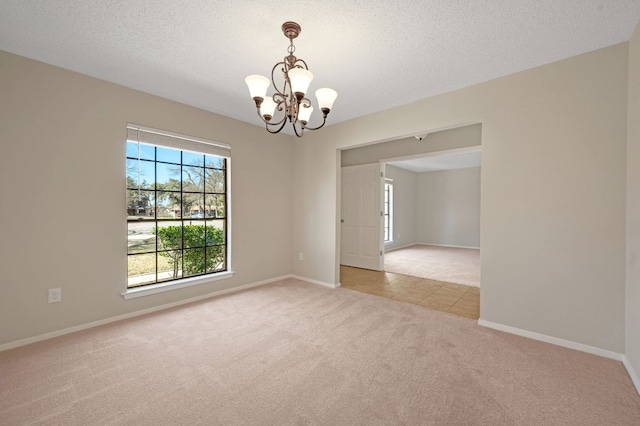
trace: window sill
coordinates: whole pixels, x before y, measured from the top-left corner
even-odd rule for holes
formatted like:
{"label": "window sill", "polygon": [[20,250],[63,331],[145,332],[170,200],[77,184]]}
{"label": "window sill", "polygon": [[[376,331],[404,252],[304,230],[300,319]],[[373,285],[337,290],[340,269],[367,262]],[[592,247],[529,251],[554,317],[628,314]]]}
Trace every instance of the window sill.
{"label": "window sill", "polygon": [[136,298],[169,291],[217,281],[230,278],[236,273],[233,271],[227,271],[211,275],[189,278],[173,281],[129,289],[121,294],[125,300]]}

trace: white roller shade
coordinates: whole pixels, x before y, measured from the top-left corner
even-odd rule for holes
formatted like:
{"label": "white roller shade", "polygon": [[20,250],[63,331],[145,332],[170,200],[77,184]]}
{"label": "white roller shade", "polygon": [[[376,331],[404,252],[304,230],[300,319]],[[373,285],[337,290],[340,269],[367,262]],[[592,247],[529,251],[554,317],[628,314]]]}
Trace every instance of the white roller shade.
{"label": "white roller shade", "polygon": [[127,124],[127,140],[144,143],[162,146],[176,149],[214,155],[230,158],[231,154],[230,145],[198,138],[168,132],[144,127],[132,124]]}

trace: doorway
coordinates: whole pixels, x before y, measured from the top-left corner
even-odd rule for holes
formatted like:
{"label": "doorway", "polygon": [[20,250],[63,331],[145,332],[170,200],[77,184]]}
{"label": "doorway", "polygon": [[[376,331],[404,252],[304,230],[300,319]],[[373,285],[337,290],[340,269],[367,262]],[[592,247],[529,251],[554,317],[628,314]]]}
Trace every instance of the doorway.
{"label": "doorway", "polygon": [[[385,252],[390,260],[413,246],[427,247],[422,237],[429,234],[429,226],[418,226],[417,218],[425,215],[424,211],[418,208],[433,204],[442,191],[426,196],[418,192],[418,188],[428,186],[430,181],[443,182],[445,188],[455,187],[456,174],[475,174],[477,201],[475,211],[477,242],[471,242],[477,254],[479,246],[479,205],[480,149],[481,126],[479,124],[430,134],[424,139],[412,138],[369,145],[340,152],[341,166],[341,221],[346,217],[345,206],[357,198],[353,190],[345,188],[344,173],[349,167],[370,165],[372,171],[381,166],[383,171],[378,176],[379,199],[372,203],[378,208],[373,212],[378,214],[378,230],[370,231],[368,235],[378,235],[380,245],[380,266],[367,267],[362,264],[351,264],[344,259],[344,254],[355,251],[353,232],[346,230],[343,221],[340,225],[340,282],[343,287],[476,319],[479,317],[479,288],[450,282],[452,279],[435,279],[410,270],[391,270]],[[451,205],[440,204],[447,220],[430,228],[442,231],[437,240],[426,240],[441,249],[463,250],[470,240],[456,240],[455,219],[465,215],[450,209]],[[431,162],[431,170],[409,170],[421,162]],[[437,211],[429,213],[431,222],[437,223]],[[409,264],[426,263],[409,256]],[[442,163],[457,163],[456,167],[443,167]],[[468,229],[462,232],[468,239],[472,233]],[[453,196],[454,201],[464,199],[464,195]],[[446,191],[444,201],[453,199]],[[475,155],[475,163],[465,165]],[[476,267],[479,272],[479,255]],[[472,171],[458,171],[476,168]],[[468,188],[468,183],[461,186]]]}

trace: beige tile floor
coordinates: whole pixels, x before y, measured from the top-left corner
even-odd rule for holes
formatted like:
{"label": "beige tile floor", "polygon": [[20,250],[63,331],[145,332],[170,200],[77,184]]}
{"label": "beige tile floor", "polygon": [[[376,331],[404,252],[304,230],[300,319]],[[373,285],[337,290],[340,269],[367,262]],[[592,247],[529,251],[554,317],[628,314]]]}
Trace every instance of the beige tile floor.
{"label": "beige tile floor", "polygon": [[480,289],[478,288],[409,276],[350,267],[346,266],[340,266],[341,276],[340,280],[342,287],[425,307],[477,320],[479,316],[479,307]]}

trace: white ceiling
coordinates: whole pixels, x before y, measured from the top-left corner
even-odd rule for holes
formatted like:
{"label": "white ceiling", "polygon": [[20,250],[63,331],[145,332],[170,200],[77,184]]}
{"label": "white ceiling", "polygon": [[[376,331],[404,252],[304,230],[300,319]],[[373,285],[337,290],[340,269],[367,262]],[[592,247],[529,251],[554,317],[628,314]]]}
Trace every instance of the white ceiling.
{"label": "white ceiling", "polygon": [[332,87],[340,94],[329,117],[330,123],[336,123],[628,40],[640,17],[640,0],[493,0],[489,1],[411,0],[392,2],[385,0],[302,0],[280,3],[245,0],[132,0],[1,0],[0,5],[0,49],[140,90],[254,124],[260,123],[244,82],[245,75],[270,73],[272,66],[285,56],[288,42],[279,29],[285,20],[294,20],[301,24],[302,32],[295,42],[297,56],[305,60],[315,76],[310,92],[322,87]]}
{"label": "white ceiling", "polygon": [[398,161],[387,162],[386,164],[402,168],[414,172],[424,172],[479,167],[481,166],[481,153],[478,149],[477,151],[442,155],[431,155],[420,158],[416,158]]}

